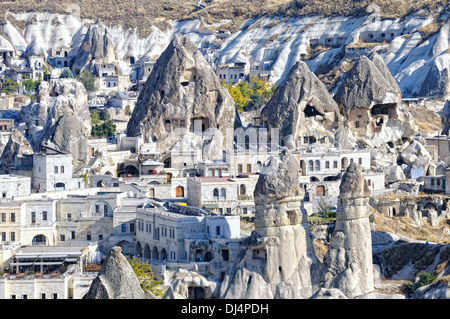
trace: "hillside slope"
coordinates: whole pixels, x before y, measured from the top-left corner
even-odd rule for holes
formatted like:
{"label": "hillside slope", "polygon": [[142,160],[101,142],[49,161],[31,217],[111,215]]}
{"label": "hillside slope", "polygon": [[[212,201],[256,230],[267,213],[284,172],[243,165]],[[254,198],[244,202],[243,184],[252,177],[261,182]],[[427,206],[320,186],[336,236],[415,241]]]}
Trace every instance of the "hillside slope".
{"label": "hillside slope", "polygon": [[249,18],[265,16],[302,17],[310,15],[339,16],[359,16],[365,14],[369,5],[374,4],[379,6],[381,17],[386,18],[393,18],[402,17],[420,9],[425,9],[431,12],[436,12],[440,6],[445,6],[450,2],[446,0],[435,1],[429,0],[410,1],[406,0],[361,0],[357,1],[347,0],[211,0],[203,0],[204,8],[197,11],[197,0],[182,1],[174,0],[160,0],[156,1],[146,0],[105,0],[99,1],[77,0],[73,1],[63,0],[21,0],[9,1],[1,0],[0,5],[0,12],[10,11],[15,13],[32,11],[64,14],[76,12],[79,7],[81,18],[95,20],[99,18],[106,23],[121,24],[125,29],[137,27],[145,33],[150,25],[159,25],[163,19],[183,20],[201,17],[206,21],[210,23],[226,19],[234,20],[232,24],[238,27],[244,21]]}

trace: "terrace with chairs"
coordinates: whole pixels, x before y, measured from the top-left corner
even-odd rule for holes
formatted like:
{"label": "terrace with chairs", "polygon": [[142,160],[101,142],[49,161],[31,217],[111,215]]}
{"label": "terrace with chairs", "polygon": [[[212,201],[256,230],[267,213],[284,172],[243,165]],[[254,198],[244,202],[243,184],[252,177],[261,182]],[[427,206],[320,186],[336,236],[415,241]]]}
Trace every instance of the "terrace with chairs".
{"label": "terrace with chairs", "polygon": [[101,264],[89,264],[85,266],[84,269],[85,272],[97,272],[101,270],[102,266]]}

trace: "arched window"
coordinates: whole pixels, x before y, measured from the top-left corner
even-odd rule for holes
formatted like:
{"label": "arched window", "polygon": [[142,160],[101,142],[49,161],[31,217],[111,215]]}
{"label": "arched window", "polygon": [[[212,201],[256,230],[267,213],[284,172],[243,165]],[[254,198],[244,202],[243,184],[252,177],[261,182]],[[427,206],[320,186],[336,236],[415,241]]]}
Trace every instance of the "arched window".
{"label": "arched window", "polygon": [[262,165],[260,161],[258,161],[257,164],[257,172],[259,173],[261,171]]}
{"label": "arched window", "polygon": [[40,234],[38,235],[37,235],[33,238],[32,243],[33,246],[40,245],[46,245],[47,243],[46,237],[44,235]]}
{"label": "arched window", "polygon": [[220,200],[226,200],[226,189],[224,188],[223,187],[220,191]]}
{"label": "arched window", "polygon": [[312,160],[309,160],[308,163],[308,169],[309,171],[313,171],[314,169],[314,165]]}
{"label": "arched window", "polygon": [[177,186],[176,189],[176,197],[184,197],[184,187],[182,186]]}
{"label": "arched window", "polygon": [[213,199],[215,200],[219,200],[219,191],[216,187],[213,191]]}
{"label": "arched window", "polygon": [[65,190],[65,184],[61,182],[60,183],[56,183],[55,186],[55,190],[57,191],[61,190]]}
{"label": "arched window", "polygon": [[244,184],[241,184],[240,187],[240,193],[239,191],[240,195],[245,195],[246,193],[246,188]]}
{"label": "arched window", "polygon": [[320,162],[321,161],[317,160],[315,162],[315,169],[316,171],[320,171]]}

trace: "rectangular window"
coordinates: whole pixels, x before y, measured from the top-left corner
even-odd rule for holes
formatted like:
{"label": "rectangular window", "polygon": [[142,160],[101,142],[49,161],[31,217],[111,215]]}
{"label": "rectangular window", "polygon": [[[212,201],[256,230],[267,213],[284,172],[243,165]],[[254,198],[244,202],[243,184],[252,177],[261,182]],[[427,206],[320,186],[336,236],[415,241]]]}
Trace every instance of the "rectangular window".
{"label": "rectangular window", "polygon": [[239,164],[238,167],[238,173],[241,174],[242,174],[243,167],[242,169],[242,164]]}
{"label": "rectangular window", "polygon": [[54,173],[57,174],[58,174],[58,166],[55,166],[54,169]]}
{"label": "rectangular window", "polygon": [[333,163],[333,168],[338,168],[338,163],[339,162],[335,161]]}
{"label": "rectangular window", "polygon": [[6,232],[2,232],[1,235],[1,239],[2,241],[6,241]]}
{"label": "rectangular window", "polygon": [[253,166],[251,164],[247,164],[247,172],[251,172],[252,170],[251,166]]}
{"label": "rectangular window", "polygon": [[76,235],[75,237],[75,231],[71,231],[71,239],[75,239]]}
{"label": "rectangular window", "polygon": [[15,222],[15,213],[11,213],[10,217],[10,221],[13,222]]}
{"label": "rectangular window", "polygon": [[47,220],[47,211],[43,211],[42,214],[43,218],[42,216],[43,220]]}
{"label": "rectangular window", "polygon": [[358,164],[362,165],[362,158],[358,158]]}
{"label": "rectangular window", "polygon": [[104,216],[107,216],[108,214],[108,206],[106,205],[104,205],[104,210],[103,208],[104,212]]}
{"label": "rectangular window", "polygon": [[65,235],[61,234],[60,237],[60,241],[65,241]]}
{"label": "rectangular window", "polygon": [[330,165],[329,161],[326,161],[325,164],[325,168],[327,169],[331,168],[330,167],[329,163]]}
{"label": "rectangular window", "polygon": [[10,240],[13,242],[15,242],[16,238],[15,240],[15,232],[11,232],[10,235]]}
{"label": "rectangular window", "polygon": [[61,173],[64,173],[64,166],[61,166],[60,169]]}
{"label": "rectangular window", "polygon": [[126,232],[126,225],[124,222],[121,227],[122,232]]}
{"label": "rectangular window", "polygon": [[6,213],[2,213],[1,216],[1,220],[4,224],[6,221]]}
{"label": "rectangular window", "polygon": [[216,235],[219,236],[220,236],[220,226],[216,226]]}
{"label": "rectangular window", "polygon": [[91,239],[91,234],[87,234],[87,240],[90,241]]}
{"label": "rectangular window", "polygon": [[130,223],[130,232],[134,232],[135,230],[135,224],[134,223]]}
{"label": "rectangular window", "polygon": [[34,223],[36,222],[36,213],[35,212],[31,212],[31,222]]}

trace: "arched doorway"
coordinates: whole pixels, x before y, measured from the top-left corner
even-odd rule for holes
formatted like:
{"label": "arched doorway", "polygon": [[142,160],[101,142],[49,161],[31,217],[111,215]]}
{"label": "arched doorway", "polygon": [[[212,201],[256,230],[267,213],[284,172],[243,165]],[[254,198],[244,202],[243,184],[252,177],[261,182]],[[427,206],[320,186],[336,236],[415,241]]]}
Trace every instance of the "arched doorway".
{"label": "arched doorway", "polygon": [[122,250],[123,255],[127,256],[131,256],[135,254],[135,250],[133,245],[130,243],[126,241],[122,241],[118,243],[117,246],[119,246],[123,249]]}
{"label": "arched doorway", "polygon": [[32,243],[33,246],[40,246],[47,245],[47,240],[45,236],[41,234],[37,235],[33,238]]}
{"label": "arched doorway", "polygon": [[55,185],[55,190],[57,191],[61,190],[65,190],[65,184],[61,182],[57,183]]}
{"label": "arched doorway", "polygon": [[177,186],[176,189],[176,197],[184,197],[184,187],[182,186]]}
{"label": "arched doorway", "polygon": [[155,246],[153,249],[151,259],[154,260],[159,260],[159,252],[157,247]]}
{"label": "arched doorway", "polygon": [[150,259],[151,257],[151,253],[150,248],[148,244],[146,244],[144,248],[143,254],[143,258],[145,258]]}
{"label": "arched doorway", "polygon": [[139,174],[138,170],[135,166],[131,165],[129,165],[125,167],[125,176],[130,177],[135,177],[139,176]]}
{"label": "arched doorway", "polygon": [[136,255],[140,256],[138,257],[143,257],[143,250],[140,242],[137,242],[136,245]]}
{"label": "arched doorway", "polygon": [[167,261],[167,253],[165,249],[163,248],[161,251],[161,260],[165,261],[166,259]]}
{"label": "arched doorway", "polygon": [[155,189],[153,188],[152,187],[149,191],[149,196],[151,197],[155,197]]}

